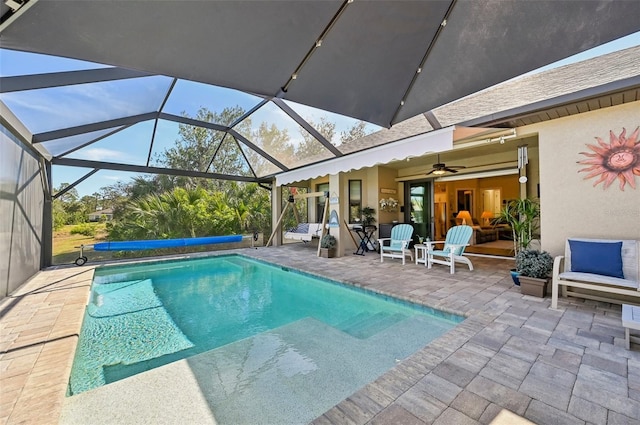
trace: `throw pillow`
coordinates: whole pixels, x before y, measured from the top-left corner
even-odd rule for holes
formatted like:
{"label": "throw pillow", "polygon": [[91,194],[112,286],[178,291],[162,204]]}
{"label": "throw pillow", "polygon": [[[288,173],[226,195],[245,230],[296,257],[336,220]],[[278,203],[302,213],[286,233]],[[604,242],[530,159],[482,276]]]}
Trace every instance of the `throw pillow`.
{"label": "throw pillow", "polygon": [[622,257],[621,253],[622,249],[622,242],[591,242],[585,241],[569,240],[571,252],[571,271],[596,274],[620,278],[624,279]]}

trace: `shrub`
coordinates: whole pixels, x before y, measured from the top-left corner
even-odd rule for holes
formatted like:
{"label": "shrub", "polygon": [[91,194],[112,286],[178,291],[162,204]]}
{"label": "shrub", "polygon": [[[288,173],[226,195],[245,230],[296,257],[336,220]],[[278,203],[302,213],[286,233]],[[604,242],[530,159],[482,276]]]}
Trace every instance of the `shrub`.
{"label": "shrub", "polygon": [[553,259],[549,253],[545,251],[531,250],[521,250],[516,256],[516,269],[521,275],[535,278],[544,279],[548,277],[553,267]]}
{"label": "shrub", "polygon": [[81,224],[73,226],[70,231],[71,234],[80,234],[85,236],[94,237],[96,233],[96,227],[90,224],[86,223],[82,224]]}
{"label": "shrub", "polygon": [[337,242],[336,238],[332,235],[328,234],[321,239],[321,248],[328,248],[330,249],[335,247],[337,243]]}

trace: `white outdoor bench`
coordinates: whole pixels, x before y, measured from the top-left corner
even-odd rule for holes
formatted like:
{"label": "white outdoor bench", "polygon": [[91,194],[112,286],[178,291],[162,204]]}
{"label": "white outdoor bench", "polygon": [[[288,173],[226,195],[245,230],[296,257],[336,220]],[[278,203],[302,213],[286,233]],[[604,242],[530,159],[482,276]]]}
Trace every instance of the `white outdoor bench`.
{"label": "white outdoor bench", "polygon": [[301,240],[305,242],[311,241],[314,238],[320,238],[322,235],[322,223],[299,223],[295,229],[285,232],[283,236],[287,239]]}
{"label": "white outdoor bench", "polygon": [[633,340],[634,343],[640,343],[640,338],[630,335],[630,329],[640,330],[640,307],[631,305],[623,304],[622,309],[622,323],[625,330],[625,345],[627,350],[631,349],[630,348],[630,344]]}
{"label": "white outdoor bench", "polygon": [[[561,286],[563,296],[571,296],[608,302],[622,304],[622,300],[606,296],[609,294],[614,294],[640,298],[639,280],[640,270],[640,242],[635,240],[616,240],[572,238],[566,241],[565,256],[557,256],[554,261],[552,287],[552,308],[557,308],[558,295]],[[570,241],[605,244],[622,242],[621,255],[623,277],[614,277],[602,274],[588,273],[572,268],[572,257]],[[587,263],[598,265],[607,265],[602,256],[597,255],[598,245],[589,244],[594,253]],[[578,288],[587,289],[595,292],[589,293],[577,292],[568,288]],[[584,264],[584,254],[581,252],[581,263]]]}

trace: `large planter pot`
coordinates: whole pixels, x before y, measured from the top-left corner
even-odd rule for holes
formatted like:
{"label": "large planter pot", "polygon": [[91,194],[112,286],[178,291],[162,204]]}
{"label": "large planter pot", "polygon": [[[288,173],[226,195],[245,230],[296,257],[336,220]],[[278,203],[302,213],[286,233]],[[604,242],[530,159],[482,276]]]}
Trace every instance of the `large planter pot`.
{"label": "large planter pot", "polygon": [[331,258],[335,257],[335,248],[320,248],[320,257],[327,258]]}
{"label": "large planter pot", "polygon": [[510,271],[511,277],[513,281],[516,286],[520,286],[520,282],[519,279],[520,273],[515,269],[511,269]]}
{"label": "large planter pot", "polygon": [[549,278],[544,279],[534,278],[526,276],[520,275],[519,278],[521,290],[521,294],[544,298],[546,295],[547,284],[549,280]]}

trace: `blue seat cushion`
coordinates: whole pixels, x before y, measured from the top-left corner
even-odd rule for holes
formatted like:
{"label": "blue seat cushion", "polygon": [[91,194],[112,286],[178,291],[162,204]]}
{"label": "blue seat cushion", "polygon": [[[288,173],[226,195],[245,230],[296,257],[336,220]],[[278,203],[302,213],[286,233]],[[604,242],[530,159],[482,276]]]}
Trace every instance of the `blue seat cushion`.
{"label": "blue seat cushion", "polygon": [[571,252],[571,271],[596,274],[624,279],[622,256],[622,242],[596,242],[569,240]]}
{"label": "blue seat cushion", "polygon": [[403,241],[400,241],[392,240],[390,244],[390,249],[393,250],[400,250],[402,249],[404,244]]}
{"label": "blue seat cushion", "polygon": [[309,223],[299,223],[296,228],[294,232],[297,233],[308,233],[309,231]]}
{"label": "blue seat cushion", "polygon": [[454,255],[458,256],[461,255],[465,248],[465,246],[460,246],[452,247],[451,245],[447,244],[446,243],[443,249],[444,252],[448,252],[453,251]]}

